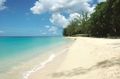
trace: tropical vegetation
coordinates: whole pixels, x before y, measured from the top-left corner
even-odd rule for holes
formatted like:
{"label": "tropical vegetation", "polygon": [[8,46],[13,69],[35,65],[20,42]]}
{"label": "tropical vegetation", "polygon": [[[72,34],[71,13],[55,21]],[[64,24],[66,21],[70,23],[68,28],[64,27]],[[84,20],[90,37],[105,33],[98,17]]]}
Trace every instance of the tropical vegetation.
{"label": "tropical vegetation", "polygon": [[97,5],[94,12],[89,16],[90,15],[86,12],[82,12],[81,14],[82,15],[78,17],[71,21],[67,27],[65,29],[64,27],[63,34],[65,36],[71,36],[79,34],[86,34],[88,36],[103,37],[118,36],[116,37],[120,36],[120,0],[107,0],[106,2],[102,2]]}

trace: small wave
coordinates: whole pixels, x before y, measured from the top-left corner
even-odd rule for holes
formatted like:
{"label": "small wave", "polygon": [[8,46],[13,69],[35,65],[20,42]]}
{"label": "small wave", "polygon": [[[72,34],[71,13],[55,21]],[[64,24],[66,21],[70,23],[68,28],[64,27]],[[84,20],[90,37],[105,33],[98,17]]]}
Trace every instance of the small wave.
{"label": "small wave", "polygon": [[48,58],[49,59],[45,61],[34,67],[32,70],[28,71],[24,74],[23,75],[23,79],[28,79],[29,76],[33,73],[45,67],[45,65],[53,60],[56,56],[57,55],[53,54]]}
{"label": "small wave", "polygon": [[62,54],[67,51],[68,51],[68,48],[65,49],[60,52],[62,53],[56,54],[58,55],[54,54],[51,54],[47,60],[34,67],[33,69],[26,72],[25,73],[24,75],[23,73],[23,79],[29,79],[29,76],[33,73],[45,67],[45,65],[52,61],[55,57],[60,55],[61,54]]}

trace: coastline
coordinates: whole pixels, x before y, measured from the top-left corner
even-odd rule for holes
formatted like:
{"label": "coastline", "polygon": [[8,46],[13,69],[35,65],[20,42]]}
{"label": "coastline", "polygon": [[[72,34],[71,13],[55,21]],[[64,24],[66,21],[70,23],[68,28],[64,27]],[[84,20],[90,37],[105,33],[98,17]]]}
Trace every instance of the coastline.
{"label": "coastline", "polygon": [[[19,79],[27,79],[27,77],[30,77],[28,76],[39,70],[41,70],[45,68],[47,64],[51,63],[54,59],[56,59],[57,56],[62,55],[60,54],[66,51],[67,51],[68,48],[73,41],[69,40],[68,38],[68,40],[65,38],[60,39],[62,38],[58,39],[60,40],[56,40],[59,42],[52,44],[48,44],[48,45],[43,47],[37,46],[25,51],[23,49],[22,53],[21,51],[17,54],[19,55],[14,56],[11,58],[4,59],[5,63],[4,61],[3,64],[1,62],[1,67],[3,67],[3,71],[2,69],[0,73],[0,78],[4,78],[7,79],[11,78],[12,79],[12,78]],[[5,64],[5,69],[7,70],[4,70],[4,66]],[[54,40],[49,41],[48,39],[49,42],[54,41]],[[11,65],[8,65],[9,64]]]}
{"label": "coastline", "polygon": [[41,70],[36,71],[36,72],[31,75],[30,75],[28,79],[39,79],[43,78],[44,79],[97,79],[119,79],[120,77],[120,63],[119,65],[120,57],[120,39],[109,39],[99,38],[81,37],[66,37],[72,39],[76,40],[75,41],[68,49],[69,50],[63,53],[65,54],[60,54],[60,55],[55,57],[52,62],[51,62],[48,64]]}
{"label": "coastline", "polygon": [[[58,56],[62,56],[60,55],[64,53],[65,54],[67,50],[68,52],[68,46],[69,44],[62,46],[60,46],[60,48],[55,47],[57,48],[55,49],[53,49],[53,46],[51,50],[49,48],[50,52],[49,50],[48,52],[46,51],[44,52],[47,52],[47,53],[37,57],[39,58],[37,59],[40,59],[41,61],[40,63],[36,65],[32,68],[24,73],[23,75],[23,79],[29,79],[29,75],[30,76],[35,73],[42,70],[46,67],[46,65],[52,62],[54,62],[52,61],[58,57]],[[42,60],[41,59],[41,57],[45,59],[43,60]],[[40,60],[36,60],[38,61]],[[58,53],[58,51],[59,51],[59,52]],[[56,54],[56,52],[57,52],[57,53]]]}
{"label": "coastline", "polygon": [[[46,48],[44,48],[42,52],[46,52],[44,53],[42,53],[42,54],[32,58],[31,60],[30,58],[30,62],[38,62],[37,64],[33,64],[35,65],[30,68],[28,69],[30,70],[25,71],[23,74],[22,78],[25,79],[29,79],[29,76],[33,75],[35,73],[44,69],[45,67],[46,69],[46,66],[52,62],[57,59],[57,57],[61,56],[62,57],[61,55],[64,53],[65,55],[66,51],[68,51],[69,46],[74,42],[73,40],[66,38],[63,39],[68,40],[67,42],[55,44]],[[31,64],[33,63],[29,63]]]}

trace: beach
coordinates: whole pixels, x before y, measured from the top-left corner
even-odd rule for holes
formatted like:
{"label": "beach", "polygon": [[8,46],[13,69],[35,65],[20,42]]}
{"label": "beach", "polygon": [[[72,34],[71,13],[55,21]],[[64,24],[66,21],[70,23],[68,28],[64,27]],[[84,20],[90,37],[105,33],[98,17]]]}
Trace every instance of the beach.
{"label": "beach", "polygon": [[62,54],[68,50],[69,46],[71,46],[72,42],[72,40],[71,39],[67,39],[63,37],[1,37],[0,40],[0,79],[28,79],[29,76],[38,71],[40,71],[45,68],[47,64],[51,63],[56,57]]}
{"label": "beach", "polygon": [[0,79],[120,79],[120,0],[0,0],[0,58]]}
{"label": "beach", "polygon": [[52,61],[45,65],[45,67],[33,73],[26,78],[29,79],[120,79],[120,39],[111,39],[99,38],[81,37],[69,37],[67,38],[75,40],[73,44],[69,46],[67,50],[60,54],[54,57],[54,58]]}

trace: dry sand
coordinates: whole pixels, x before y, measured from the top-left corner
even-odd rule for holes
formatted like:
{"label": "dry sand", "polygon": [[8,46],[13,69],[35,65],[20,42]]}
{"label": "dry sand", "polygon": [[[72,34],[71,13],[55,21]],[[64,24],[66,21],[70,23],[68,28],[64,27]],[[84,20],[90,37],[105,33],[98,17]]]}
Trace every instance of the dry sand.
{"label": "dry sand", "polygon": [[51,63],[47,64],[45,68],[36,72],[31,75],[30,75],[29,79],[120,79],[120,39],[109,39],[97,38],[79,37],[71,38],[72,39],[76,39],[74,43],[67,49],[69,50],[63,53],[65,54],[62,54],[56,57]]}

